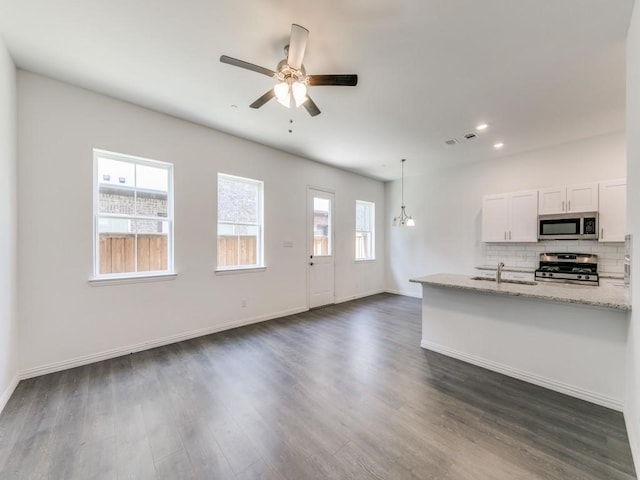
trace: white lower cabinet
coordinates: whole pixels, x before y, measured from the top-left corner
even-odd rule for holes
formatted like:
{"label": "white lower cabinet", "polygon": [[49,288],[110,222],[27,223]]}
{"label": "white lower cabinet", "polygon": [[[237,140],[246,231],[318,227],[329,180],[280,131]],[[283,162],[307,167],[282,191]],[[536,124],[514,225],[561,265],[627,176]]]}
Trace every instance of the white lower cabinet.
{"label": "white lower cabinet", "polygon": [[503,272],[502,278],[506,280],[525,281],[534,281],[534,273],[524,272]]}
{"label": "white lower cabinet", "polygon": [[538,190],[532,190],[528,191],[516,192],[501,194],[487,195],[483,197],[482,230],[482,242],[537,242]]}
{"label": "white lower cabinet", "polygon": [[[505,271],[503,270],[501,277],[502,280],[523,281],[534,281],[534,272],[527,272]],[[497,270],[481,270],[474,276],[491,279],[495,279],[497,275]]]}

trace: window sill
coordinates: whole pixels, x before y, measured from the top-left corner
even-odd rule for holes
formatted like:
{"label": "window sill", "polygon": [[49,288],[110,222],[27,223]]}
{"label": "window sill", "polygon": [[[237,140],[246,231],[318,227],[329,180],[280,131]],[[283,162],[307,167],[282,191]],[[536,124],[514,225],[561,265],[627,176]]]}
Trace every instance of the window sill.
{"label": "window sill", "polygon": [[374,258],[370,259],[357,259],[353,261],[357,264],[364,263],[372,263],[376,261],[376,259]]}
{"label": "window sill", "polygon": [[261,267],[239,267],[224,269],[217,269],[214,271],[215,275],[233,275],[247,273],[257,273],[266,271],[266,265]]}
{"label": "window sill", "polygon": [[164,281],[175,280],[177,276],[177,273],[161,273],[157,274],[114,277],[96,277],[88,279],[91,286],[100,286],[115,285],[135,283],[140,283]]}

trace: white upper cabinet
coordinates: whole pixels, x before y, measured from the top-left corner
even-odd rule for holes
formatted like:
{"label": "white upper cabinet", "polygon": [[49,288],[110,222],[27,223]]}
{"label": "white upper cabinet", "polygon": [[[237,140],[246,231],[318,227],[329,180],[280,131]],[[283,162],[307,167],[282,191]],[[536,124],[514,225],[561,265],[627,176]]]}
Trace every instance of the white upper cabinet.
{"label": "white upper cabinet", "polygon": [[537,242],[537,224],[538,190],[527,191],[483,196],[482,235],[483,242]]}
{"label": "white upper cabinet", "polygon": [[538,214],[542,215],[549,214],[564,213],[566,206],[566,187],[560,187],[558,188],[547,188],[539,190],[538,202]]}
{"label": "white upper cabinet", "polygon": [[572,185],[567,187],[567,213],[578,212],[596,212],[598,209],[598,191],[599,193],[598,183],[589,183],[591,184]]}
{"label": "white upper cabinet", "polygon": [[538,214],[542,215],[549,214],[577,213],[584,212],[594,212],[598,210],[598,183],[588,183],[590,184],[570,185],[572,186],[540,189],[539,194]]}
{"label": "white upper cabinet", "polygon": [[599,183],[599,228],[600,226],[599,239],[600,242],[622,242],[625,240],[626,224],[626,179],[620,179],[611,181],[603,182]]}
{"label": "white upper cabinet", "polygon": [[509,198],[507,194],[484,195],[483,200],[482,227],[482,240],[485,242],[506,242],[509,225]]}

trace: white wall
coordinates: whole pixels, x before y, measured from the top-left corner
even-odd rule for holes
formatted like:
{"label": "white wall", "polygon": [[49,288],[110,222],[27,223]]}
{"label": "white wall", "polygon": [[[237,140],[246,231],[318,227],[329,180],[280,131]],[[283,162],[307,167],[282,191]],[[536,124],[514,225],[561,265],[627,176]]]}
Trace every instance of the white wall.
{"label": "white wall", "polygon": [[[494,160],[471,163],[415,177],[405,176],[405,202],[408,213],[414,217],[417,226],[413,228],[391,228],[391,220],[400,210],[400,181],[386,183],[387,233],[387,256],[386,285],[388,290],[418,297],[422,295],[420,285],[409,283],[407,279],[440,272],[470,273],[476,265],[483,263],[485,254],[481,240],[481,204],[483,195],[626,177],[626,151],[624,131]],[[411,161],[420,162],[427,159],[407,160],[405,172],[410,175]]]}
{"label": "white wall", "polygon": [[[21,367],[25,375],[33,375],[171,340],[307,309],[306,192],[307,184],[334,190],[336,201],[336,299],[340,301],[384,290],[384,231],[382,214],[377,220],[377,262],[354,263],[355,199],[375,202],[381,214],[384,210],[384,184],[307,160],[27,72],[18,71],[18,110],[19,280],[19,294]],[[173,281],[94,287],[87,282],[92,272],[92,152],[93,147],[174,163],[175,179],[175,264],[179,277]],[[216,176],[218,171],[265,181],[265,272],[215,276],[216,212]],[[283,248],[283,240],[293,241],[293,248]],[[241,300],[247,300],[247,308],[241,308]]]}
{"label": "white wall", "polygon": [[16,210],[17,206],[16,193],[16,70],[1,38],[0,41],[0,412],[16,386],[18,377],[18,332],[16,308],[17,303],[16,290],[16,245],[17,227]]}
{"label": "white wall", "polygon": [[633,13],[627,40],[627,146],[628,152],[627,163],[628,195],[627,199],[629,231],[633,236],[632,250],[634,254],[632,261],[632,303],[636,305],[630,316],[630,326],[628,336],[627,367],[627,396],[625,418],[637,471],[640,470],[640,312],[638,306],[640,302],[640,220],[639,216],[640,212],[640,8],[636,2]]}

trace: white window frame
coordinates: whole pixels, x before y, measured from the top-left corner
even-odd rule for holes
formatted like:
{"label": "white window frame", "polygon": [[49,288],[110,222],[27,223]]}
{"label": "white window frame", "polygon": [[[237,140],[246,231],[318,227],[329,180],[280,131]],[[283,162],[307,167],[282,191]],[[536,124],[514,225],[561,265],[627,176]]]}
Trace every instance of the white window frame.
{"label": "white window frame", "polygon": [[[126,283],[137,279],[146,280],[164,277],[168,279],[175,278],[174,261],[174,189],[173,164],[130,155],[107,151],[94,148],[93,154],[93,276],[90,281],[98,283]],[[118,218],[126,220],[159,220],[168,223],[167,242],[167,269],[158,271],[130,272],[102,274],[99,272],[100,266],[100,245],[99,224],[100,218]],[[167,217],[159,217],[142,215],[114,214],[100,214],[100,180],[98,176],[98,166],[100,158],[116,160],[133,164],[165,169],[168,173],[167,212]],[[134,265],[137,270],[137,246],[136,244]],[[134,186],[132,191],[136,192],[138,188]]]}
{"label": "white window frame", "polygon": [[[375,203],[361,200],[356,200],[355,210],[356,216],[356,227],[354,239],[354,254],[356,262],[361,262],[372,261],[376,259],[375,250]],[[357,246],[358,236],[360,232],[368,232],[370,236],[370,256],[366,257],[358,257],[358,244]],[[359,205],[366,206],[369,210],[369,223],[371,227],[370,230],[357,230],[357,210]]]}
{"label": "white window frame", "polygon": [[[261,271],[265,269],[264,254],[264,182],[260,180],[218,172],[217,177],[216,192],[216,201],[219,206],[219,182],[221,178],[233,181],[251,184],[258,186],[258,223],[235,222],[221,221],[216,218],[216,266],[215,271],[220,273],[239,271]],[[218,252],[219,224],[230,225],[253,226],[257,227],[258,232],[257,239],[257,250],[256,252],[257,260],[256,264],[246,265],[238,265],[222,266],[218,265]],[[218,208],[216,208],[216,217],[218,216]]]}

